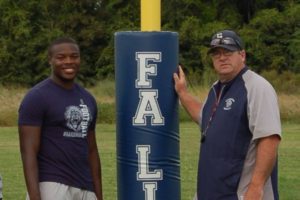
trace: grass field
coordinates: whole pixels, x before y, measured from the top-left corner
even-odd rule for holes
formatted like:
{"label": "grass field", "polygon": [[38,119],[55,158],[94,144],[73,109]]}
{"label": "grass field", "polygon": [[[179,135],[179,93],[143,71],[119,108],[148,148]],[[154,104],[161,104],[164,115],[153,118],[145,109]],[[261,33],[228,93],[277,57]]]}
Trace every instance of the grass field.
{"label": "grass field", "polygon": [[[293,123],[283,123],[283,140],[280,146],[279,155],[279,187],[281,200],[300,200],[300,125]],[[2,127],[0,130],[0,173],[3,178],[3,191],[5,200],[23,200],[25,195],[25,187],[19,151],[19,144],[17,131],[17,127]],[[191,200],[195,190],[199,143],[199,135],[197,126],[193,123],[180,123],[181,147],[181,186],[182,200]],[[116,141],[115,125],[111,124],[98,124],[97,129],[98,134],[97,139],[102,162],[103,184],[104,200],[116,200]]]}
{"label": "grass field", "polygon": [[[0,85],[0,126],[17,126],[18,110],[21,101],[28,90],[28,88],[18,86],[14,86],[6,87]],[[115,123],[115,83],[110,80],[104,80],[89,88],[88,89],[93,95],[95,97],[99,107],[99,114],[98,123]],[[287,94],[281,90],[278,95],[280,110],[281,119],[284,121],[292,121],[295,123],[300,123],[300,94],[297,93],[293,94]],[[199,85],[194,84],[194,86],[190,86],[190,90],[193,95],[201,101],[205,99],[208,92],[209,86],[206,87]],[[190,119],[186,112],[181,112],[180,119],[182,121],[190,121]]]}

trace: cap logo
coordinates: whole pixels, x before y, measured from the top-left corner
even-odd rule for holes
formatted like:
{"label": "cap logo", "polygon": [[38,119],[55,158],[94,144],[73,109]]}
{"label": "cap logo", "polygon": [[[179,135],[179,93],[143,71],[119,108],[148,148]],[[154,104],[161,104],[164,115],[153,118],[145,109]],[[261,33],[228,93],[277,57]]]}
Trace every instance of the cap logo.
{"label": "cap logo", "polygon": [[217,33],[216,37],[219,38],[223,38],[223,37],[222,33]]}

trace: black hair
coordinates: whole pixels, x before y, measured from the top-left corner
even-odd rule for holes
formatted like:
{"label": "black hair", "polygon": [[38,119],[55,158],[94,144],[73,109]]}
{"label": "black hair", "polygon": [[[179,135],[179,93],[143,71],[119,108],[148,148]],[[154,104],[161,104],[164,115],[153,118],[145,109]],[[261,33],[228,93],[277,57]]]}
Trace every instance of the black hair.
{"label": "black hair", "polygon": [[77,43],[74,39],[67,37],[61,37],[59,38],[58,38],[51,42],[48,48],[48,57],[50,58],[52,55],[52,50],[55,45],[66,43],[77,45],[79,49],[79,47]]}

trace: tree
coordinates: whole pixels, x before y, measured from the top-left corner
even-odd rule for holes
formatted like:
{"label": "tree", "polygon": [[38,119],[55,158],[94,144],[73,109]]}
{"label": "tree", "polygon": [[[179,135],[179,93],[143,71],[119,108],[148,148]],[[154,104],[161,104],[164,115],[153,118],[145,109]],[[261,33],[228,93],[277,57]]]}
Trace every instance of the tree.
{"label": "tree", "polygon": [[47,47],[51,40],[57,37],[64,36],[72,37],[78,41],[80,45],[83,59],[81,74],[79,77],[80,80],[87,83],[92,81],[97,69],[95,65],[97,58],[97,54],[108,44],[104,38],[105,32],[101,18],[105,13],[101,13],[101,7],[99,7],[99,2],[90,0],[78,1],[66,0],[62,2],[57,0],[46,0],[40,1],[36,0],[24,1],[14,1],[4,0],[0,2],[0,10],[1,24],[0,37],[1,53],[0,58],[2,58],[0,62],[1,70],[0,82],[5,83],[14,82],[20,84],[34,84],[48,76],[49,72],[47,61]]}
{"label": "tree", "polygon": [[[47,61],[47,46],[54,38],[62,36],[69,36],[77,40],[81,48],[82,59],[81,72],[78,79],[83,83],[92,84],[101,79],[114,77],[114,33],[120,31],[140,31],[140,0],[66,0],[62,1],[54,0],[0,0],[0,84],[7,84],[11,83],[32,85],[47,77],[50,71]],[[207,51],[212,34],[222,29],[232,29],[240,33],[246,45],[248,65],[257,71],[274,70],[280,73],[288,70],[299,74],[299,41],[300,3],[295,0],[284,1],[272,0],[215,0],[211,1],[205,0],[163,0],[162,5],[162,31],[174,31],[179,33],[180,62],[184,65],[188,74],[195,77],[211,73],[211,64],[207,55]]]}

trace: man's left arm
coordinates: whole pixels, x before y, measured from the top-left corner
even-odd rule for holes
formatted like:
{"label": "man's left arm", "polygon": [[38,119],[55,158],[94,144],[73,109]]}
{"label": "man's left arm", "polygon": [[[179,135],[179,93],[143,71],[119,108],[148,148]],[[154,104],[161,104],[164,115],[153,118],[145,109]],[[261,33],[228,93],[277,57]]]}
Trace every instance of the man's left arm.
{"label": "man's left arm", "polygon": [[97,146],[96,141],[95,131],[89,131],[88,136],[89,154],[89,161],[92,175],[95,192],[96,196],[97,196],[97,200],[101,200],[103,199],[102,192],[102,183],[101,166],[100,157],[99,155]]}
{"label": "man's left arm", "polygon": [[244,196],[244,200],[261,200],[263,197],[263,191],[265,184],[267,180],[271,174],[277,159],[278,145],[279,147],[280,140],[281,140],[279,135],[272,135],[270,136],[258,139],[255,168],[254,169],[250,184],[249,185],[248,189]]}

